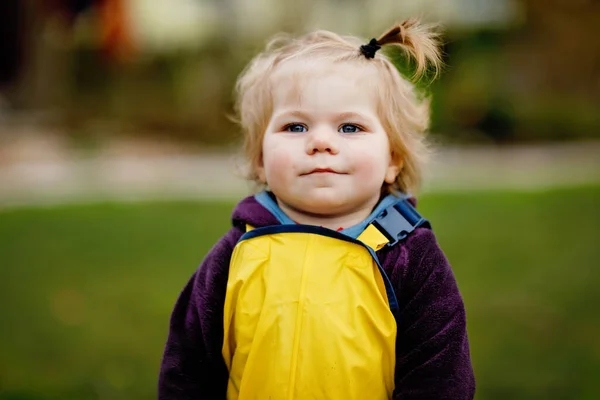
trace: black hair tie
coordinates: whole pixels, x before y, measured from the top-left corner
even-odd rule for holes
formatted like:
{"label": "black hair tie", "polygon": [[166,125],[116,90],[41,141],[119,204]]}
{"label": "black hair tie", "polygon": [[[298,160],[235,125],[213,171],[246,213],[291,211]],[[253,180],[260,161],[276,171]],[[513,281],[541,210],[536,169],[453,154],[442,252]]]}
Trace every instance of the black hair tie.
{"label": "black hair tie", "polygon": [[376,38],[372,38],[367,45],[360,45],[360,49],[363,55],[368,58],[374,58],[376,53],[381,47],[377,42]]}

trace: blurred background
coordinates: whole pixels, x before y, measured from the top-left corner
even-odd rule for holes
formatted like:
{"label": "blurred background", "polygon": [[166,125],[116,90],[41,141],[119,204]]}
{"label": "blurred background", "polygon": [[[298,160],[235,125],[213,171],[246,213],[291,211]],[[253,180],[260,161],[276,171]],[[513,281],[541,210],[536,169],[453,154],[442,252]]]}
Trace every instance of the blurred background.
{"label": "blurred background", "polygon": [[231,121],[233,83],[243,67],[274,32],[298,32],[319,28],[371,38],[397,20],[415,15],[444,25],[445,69],[439,80],[425,87],[433,96],[432,138],[437,149],[418,205],[429,219],[455,271],[467,307],[472,356],[478,383],[477,399],[600,399],[600,316],[596,308],[600,302],[600,246],[600,2],[596,0],[285,0],[12,0],[0,2],[0,400],[111,399],[155,399],[156,381],[171,310],[180,290],[215,241],[228,230],[231,208],[250,188],[237,176],[239,131]]}

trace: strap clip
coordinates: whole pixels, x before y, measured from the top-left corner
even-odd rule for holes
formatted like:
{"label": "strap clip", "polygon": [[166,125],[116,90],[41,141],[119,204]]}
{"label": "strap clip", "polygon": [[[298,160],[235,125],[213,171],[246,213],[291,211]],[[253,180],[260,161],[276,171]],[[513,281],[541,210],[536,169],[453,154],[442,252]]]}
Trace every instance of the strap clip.
{"label": "strap clip", "polygon": [[377,229],[388,238],[389,242],[386,246],[392,246],[404,239],[418,227],[425,224],[429,226],[429,222],[421,216],[408,200],[405,199],[387,208],[378,215],[372,222]]}

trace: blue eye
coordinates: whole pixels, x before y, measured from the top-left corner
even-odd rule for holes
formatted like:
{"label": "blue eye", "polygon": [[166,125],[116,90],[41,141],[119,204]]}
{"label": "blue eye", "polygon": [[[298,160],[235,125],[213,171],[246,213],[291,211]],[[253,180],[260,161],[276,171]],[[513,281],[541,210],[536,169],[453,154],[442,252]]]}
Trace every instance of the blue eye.
{"label": "blue eye", "polygon": [[295,133],[300,133],[307,132],[307,128],[305,125],[299,124],[288,124],[284,129],[284,130]]}
{"label": "blue eye", "polygon": [[339,128],[338,132],[343,133],[357,133],[363,130],[358,126],[353,124],[344,124]]}

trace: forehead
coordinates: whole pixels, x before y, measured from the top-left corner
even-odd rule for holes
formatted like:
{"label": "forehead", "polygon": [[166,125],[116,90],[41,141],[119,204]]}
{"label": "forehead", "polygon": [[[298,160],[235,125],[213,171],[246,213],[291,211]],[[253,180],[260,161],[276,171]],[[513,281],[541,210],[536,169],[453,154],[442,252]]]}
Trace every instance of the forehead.
{"label": "forehead", "polygon": [[[278,66],[271,78],[273,104],[275,108],[292,108],[313,109],[323,111],[330,109],[334,111],[349,111],[354,108],[366,108],[375,110],[379,83],[377,71],[374,66],[359,62],[320,60],[297,60],[291,59]],[[345,110],[339,108],[349,108]]]}

